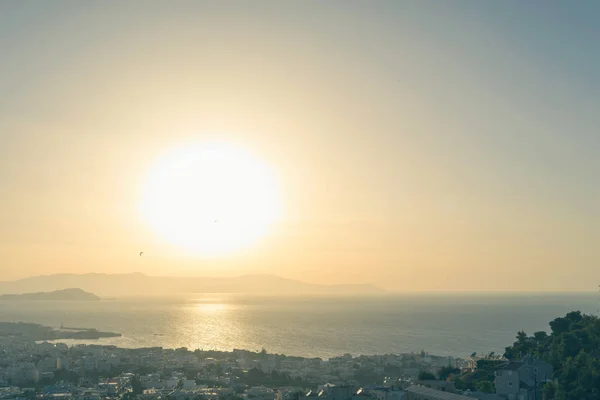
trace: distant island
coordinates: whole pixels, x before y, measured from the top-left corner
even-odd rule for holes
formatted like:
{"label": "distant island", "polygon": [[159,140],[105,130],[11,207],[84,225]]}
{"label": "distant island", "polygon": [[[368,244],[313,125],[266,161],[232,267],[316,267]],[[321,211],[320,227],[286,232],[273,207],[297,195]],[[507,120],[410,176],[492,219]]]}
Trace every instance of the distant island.
{"label": "distant island", "polygon": [[103,338],[119,337],[123,335],[119,333],[109,332],[102,332],[95,329],[77,328],[68,328],[61,330],[37,324],[27,323],[0,322],[0,338],[5,337],[19,338],[21,340],[41,341],[54,340],[74,339],[79,340],[93,340]]}
{"label": "distant island", "polygon": [[314,284],[267,274],[258,274],[233,277],[208,277],[152,276],[139,273],[119,274],[87,273],[85,274],[58,274],[32,277],[13,281],[0,282],[0,294],[17,293],[49,292],[53,290],[62,290],[68,288],[79,288],[86,291],[97,294],[103,298],[114,297],[176,295],[207,293],[225,293],[267,296],[376,296],[384,295],[385,291],[376,286],[368,284]]}
{"label": "distant island", "polygon": [[92,293],[90,293],[78,288],[70,288],[48,292],[27,293],[21,294],[10,294],[0,295],[0,301],[29,301],[33,300],[38,301],[101,301],[100,297]]}

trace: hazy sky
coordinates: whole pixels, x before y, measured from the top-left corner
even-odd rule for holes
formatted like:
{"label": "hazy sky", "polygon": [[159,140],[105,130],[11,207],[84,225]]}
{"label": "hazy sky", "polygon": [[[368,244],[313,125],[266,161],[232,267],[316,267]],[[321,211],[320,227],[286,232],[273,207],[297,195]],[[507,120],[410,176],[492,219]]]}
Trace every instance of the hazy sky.
{"label": "hazy sky", "polygon": [[[3,280],[60,272],[143,272],[149,274],[230,275],[265,272],[312,282],[367,282],[398,290],[574,289],[595,290],[600,281],[600,4],[595,1],[286,1],[12,1],[0,1],[0,270]],[[157,238],[139,218],[140,184],[166,150],[191,140],[218,140],[247,149],[274,169],[282,186],[284,214],[271,233],[251,249],[215,258],[188,256]]]}

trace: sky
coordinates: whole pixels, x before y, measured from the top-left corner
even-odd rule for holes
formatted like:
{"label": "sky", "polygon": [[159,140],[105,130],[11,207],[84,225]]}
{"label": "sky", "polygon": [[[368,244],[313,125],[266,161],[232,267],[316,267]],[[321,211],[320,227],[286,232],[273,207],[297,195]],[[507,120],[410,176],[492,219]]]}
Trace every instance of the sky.
{"label": "sky", "polygon": [[[0,2],[0,272],[4,281],[42,274],[95,272],[225,276],[266,273],[317,283],[371,283],[391,291],[454,290],[596,290],[600,281],[600,70],[600,4],[594,1],[514,1],[492,2],[460,1],[222,1],[52,1],[11,0]],[[283,212],[270,231],[250,248],[214,258],[184,253],[155,234],[139,217],[140,187],[149,172],[168,150],[189,142],[216,141],[248,150],[273,170],[280,184]]]}

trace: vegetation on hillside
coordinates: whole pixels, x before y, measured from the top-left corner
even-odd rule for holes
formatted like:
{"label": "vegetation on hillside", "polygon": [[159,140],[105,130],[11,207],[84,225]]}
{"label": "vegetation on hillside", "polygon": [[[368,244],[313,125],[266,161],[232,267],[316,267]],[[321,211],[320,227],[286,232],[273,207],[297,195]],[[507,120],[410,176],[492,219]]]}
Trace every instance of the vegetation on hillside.
{"label": "vegetation on hillside", "polygon": [[[536,356],[553,365],[554,371],[553,382],[546,384],[543,391],[544,399],[568,400],[575,399],[600,400],[600,318],[590,315],[583,314],[579,311],[573,311],[550,322],[550,334],[543,331],[535,332],[531,337],[522,331],[517,333],[516,340],[511,346],[506,347],[504,355],[508,360],[519,360],[528,354]],[[494,371],[498,369],[503,362],[495,359],[482,359],[477,362],[477,370],[470,372],[463,372],[451,367],[443,367],[438,373],[438,379],[453,381],[457,390],[476,390],[489,393],[494,392]]]}
{"label": "vegetation on hillside", "polygon": [[428,371],[420,371],[418,375],[418,380],[435,380],[436,378],[436,376],[432,373]]}
{"label": "vegetation on hillside", "polygon": [[477,361],[477,369],[471,372],[465,372],[457,375],[456,370],[452,371],[447,367],[442,369],[437,373],[441,379],[448,374],[448,380],[453,381],[457,390],[465,390],[478,391],[486,393],[491,393],[495,392],[494,380],[495,376],[494,373],[504,362],[500,360],[490,359],[482,359]]}
{"label": "vegetation on hillside", "polygon": [[523,332],[519,332],[513,345],[506,348],[505,355],[508,359],[515,360],[526,354],[532,354],[552,364],[554,368],[554,379],[557,384],[548,384],[544,391],[545,398],[552,399],[600,399],[600,320],[597,316],[586,315],[578,311],[574,311],[550,322],[551,333],[537,332],[530,336]]}

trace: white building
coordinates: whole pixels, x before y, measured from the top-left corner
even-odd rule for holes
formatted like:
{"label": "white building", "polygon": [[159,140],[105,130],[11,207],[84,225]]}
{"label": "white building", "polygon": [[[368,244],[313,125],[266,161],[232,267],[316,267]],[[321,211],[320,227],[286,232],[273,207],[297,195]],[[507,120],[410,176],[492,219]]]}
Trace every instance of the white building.
{"label": "white building", "polygon": [[245,400],[275,400],[276,396],[275,392],[271,389],[264,387],[253,387],[246,390],[243,396]]}
{"label": "white building", "polygon": [[58,358],[57,361],[57,369],[62,370],[69,370],[70,368],[70,362],[68,359],[64,358]]}
{"label": "white building", "polygon": [[384,387],[380,388],[369,390],[370,395],[371,394],[379,400],[403,400],[405,396],[405,392],[400,390],[394,390],[391,388]]}
{"label": "white building", "polygon": [[182,379],[182,389],[186,389],[185,390],[194,388],[196,387],[196,383],[195,380],[184,379],[183,381]]}
{"label": "white building", "polygon": [[37,368],[40,373],[49,372],[53,372],[57,370],[57,359],[53,357],[46,357],[48,358],[41,359],[38,363]]}
{"label": "white building", "polygon": [[21,385],[33,382],[36,383],[39,381],[39,373],[36,367],[31,363],[19,363],[14,365],[9,368],[9,377],[13,385]]}

